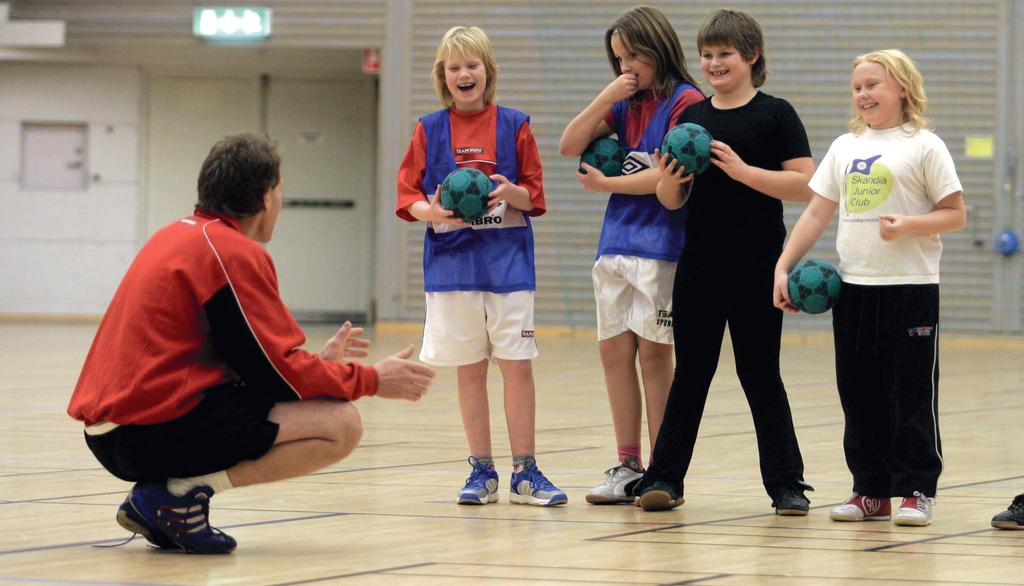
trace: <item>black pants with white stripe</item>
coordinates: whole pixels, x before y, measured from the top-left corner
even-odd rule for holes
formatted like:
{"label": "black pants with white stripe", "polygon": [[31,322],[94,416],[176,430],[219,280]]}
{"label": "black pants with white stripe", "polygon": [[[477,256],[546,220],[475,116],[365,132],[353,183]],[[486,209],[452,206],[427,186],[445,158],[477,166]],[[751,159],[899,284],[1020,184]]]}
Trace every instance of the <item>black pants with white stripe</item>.
{"label": "black pants with white stripe", "polygon": [[917,491],[934,498],[938,478],[943,466],[938,425],[938,346],[939,288],[938,284],[867,286],[844,283],[839,301],[833,309],[833,321],[838,389],[845,416],[844,451],[854,480],[853,489],[858,494],[875,497],[910,496]]}

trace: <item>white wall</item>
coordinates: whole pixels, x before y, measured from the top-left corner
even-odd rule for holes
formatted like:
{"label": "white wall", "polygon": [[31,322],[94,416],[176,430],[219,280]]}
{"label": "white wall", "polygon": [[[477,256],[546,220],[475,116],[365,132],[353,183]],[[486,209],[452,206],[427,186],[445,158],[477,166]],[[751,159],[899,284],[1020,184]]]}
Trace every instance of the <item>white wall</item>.
{"label": "white wall", "polygon": [[[0,62],[0,272],[4,281],[0,289],[0,314],[31,315],[97,315],[102,314],[136,251],[139,238],[139,147],[141,72],[135,67],[12,64]],[[20,187],[21,149],[21,122],[85,123],[88,127],[88,162],[89,187],[84,191],[25,191]]]}

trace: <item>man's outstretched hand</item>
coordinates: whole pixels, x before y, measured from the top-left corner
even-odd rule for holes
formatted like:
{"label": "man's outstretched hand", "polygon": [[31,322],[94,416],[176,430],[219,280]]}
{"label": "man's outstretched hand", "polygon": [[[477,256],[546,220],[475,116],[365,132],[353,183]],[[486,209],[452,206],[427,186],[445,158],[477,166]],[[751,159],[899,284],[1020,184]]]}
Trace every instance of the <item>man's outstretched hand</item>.
{"label": "man's outstretched hand", "polygon": [[430,385],[435,374],[433,370],[427,366],[409,359],[413,352],[414,347],[410,345],[405,349],[375,364],[379,379],[377,396],[385,398],[402,399],[416,401],[420,399]]}
{"label": "man's outstretched hand", "polygon": [[350,321],[346,321],[336,333],[326,343],[320,354],[321,358],[345,364],[347,357],[365,357],[369,354],[364,350],[372,344],[369,340],[361,337],[365,331],[363,327],[353,327]]}

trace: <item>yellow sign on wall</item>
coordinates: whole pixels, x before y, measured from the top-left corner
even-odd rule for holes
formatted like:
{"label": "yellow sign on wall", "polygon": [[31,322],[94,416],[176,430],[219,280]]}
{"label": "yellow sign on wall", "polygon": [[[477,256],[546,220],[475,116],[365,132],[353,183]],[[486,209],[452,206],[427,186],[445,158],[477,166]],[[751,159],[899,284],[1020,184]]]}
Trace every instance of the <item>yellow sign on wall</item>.
{"label": "yellow sign on wall", "polygon": [[994,156],[994,142],[992,136],[967,136],[965,139],[965,154],[967,158],[982,159],[992,159]]}

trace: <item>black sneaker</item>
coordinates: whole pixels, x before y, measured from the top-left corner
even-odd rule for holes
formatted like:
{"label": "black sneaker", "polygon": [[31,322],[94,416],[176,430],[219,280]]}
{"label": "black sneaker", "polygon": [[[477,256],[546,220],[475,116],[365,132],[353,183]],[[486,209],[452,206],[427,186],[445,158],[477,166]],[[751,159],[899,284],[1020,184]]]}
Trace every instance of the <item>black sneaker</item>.
{"label": "black sneaker", "polygon": [[643,488],[640,493],[637,503],[645,511],[662,511],[672,509],[684,503],[683,497],[667,483],[663,481],[657,480],[650,485]]}
{"label": "black sneaker", "polygon": [[786,516],[805,516],[808,514],[810,501],[803,493],[808,490],[813,491],[813,487],[805,482],[801,481],[797,481],[791,484],[785,485],[777,489],[773,495],[773,500],[772,505],[775,509],[777,515]]}
{"label": "black sneaker", "polygon": [[993,517],[991,523],[993,527],[1003,529],[1024,529],[1024,494],[1020,494],[1015,497],[1007,510],[1000,513]]}

